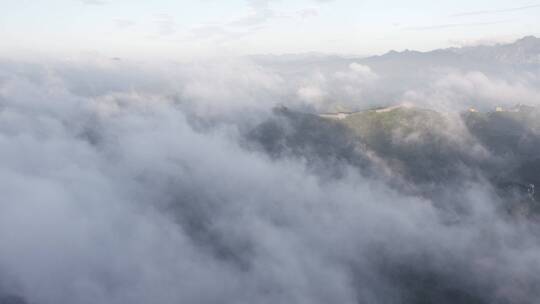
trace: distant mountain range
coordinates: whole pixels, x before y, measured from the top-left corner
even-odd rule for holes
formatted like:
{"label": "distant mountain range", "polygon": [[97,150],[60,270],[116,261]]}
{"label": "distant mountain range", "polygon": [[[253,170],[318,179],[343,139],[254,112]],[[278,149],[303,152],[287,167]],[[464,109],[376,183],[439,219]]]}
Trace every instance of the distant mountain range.
{"label": "distant mountain range", "polygon": [[436,66],[446,66],[471,69],[488,70],[498,70],[512,68],[531,69],[540,67],[540,39],[533,36],[528,36],[509,44],[500,44],[489,46],[476,46],[457,48],[442,49],[426,52],[411,51],[407,50],[402,52],[391,51],[381,56],[356,59],[360,62],[382,70],[394,69],[397,67],[405,67],[428,68]]}
{"label": "distant mountain range", "polygon": [[350,62],[358,62],[376,64],[382,64],[386,62],[398,62],[402,64],[404,60],[414,60],[408,63],[440,64],[457,65],[468,64],[491,63],[496,62],[501,64],[520,65],[540,65],[540,38],[533,36],[527,36],[512,43],[491,45],[468,46],[459,48],[455,47],[424,52],[409,50],[399,52],[393,50],[383,55],[366,57],[350,56],[328,55],[317,53],[291,54],[279,55],[255,55],[250,57],[256,61],[267,64],[284,64],[303,65],[331,63],[340,64],[346,64]]}
{"label": "distant mountain range", "polygon": [[540,64],[540,38],[533,36],[528,36],[509,44],[500,44],[493,46],[481,46],[447,49],[446,51],[478,60],[489,60],[493,62],[497,62],[503,64],[514,64],[527,65],[529,64],[536,65]]}

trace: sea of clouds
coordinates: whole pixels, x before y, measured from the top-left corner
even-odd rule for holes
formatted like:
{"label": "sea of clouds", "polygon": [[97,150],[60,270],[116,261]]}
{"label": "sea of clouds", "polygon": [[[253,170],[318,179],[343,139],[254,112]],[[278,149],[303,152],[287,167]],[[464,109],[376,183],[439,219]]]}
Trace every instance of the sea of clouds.
{"label": "sea of clouds", "polygon": [[[316,153],[271,155],[251,142],[249,132],[274,115],[273,109],[279,105],[310,114],[344,108],[354,110],[405,102],[446,111],[517,103],[540,104],[539,73],[530,70],[505,74],[436,66],[429,75],[419,75],[413,70],[392,74],[353,60],[292,65],[246,58],[156,65],[95,58],[91,60],[28,62],[1,60],[0,73],[0,303],[349,303],[416,303],[423,298],[439,303],[532,303],[540,297],[540,227],[535,221],[504,217],[496,207],[503,203],[489,182],[463,174],[461,183],[445,183],[445,194],[431,198],[392,184],[389,180],[353,164],[323,157]],[[469,135],[461,131],[452,133],[457,145],[471,145]],[[337,174],[321,172],[324,165],[340,167]],[[441,207],[438,199],[466,210]],[[490,157],[480,146],[477,158]]]}

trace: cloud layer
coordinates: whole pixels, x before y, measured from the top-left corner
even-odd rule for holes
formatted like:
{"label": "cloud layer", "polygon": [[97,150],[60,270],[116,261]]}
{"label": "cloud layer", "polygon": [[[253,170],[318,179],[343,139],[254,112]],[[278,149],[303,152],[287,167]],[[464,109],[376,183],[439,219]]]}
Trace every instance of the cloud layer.
{"label": "cloud layer", "polygon": [[[27,303],[359,303],[417,303],[421,300],[440,303],[529,303],[538,297],[540,243],[537,223],[527,218],[508,218],[498,207],[506,202],[495,191],[491,182],[460,169],[453,158],[459,182],[440,181],[441,189],[428,196],[429,184],[400,176],[392,164],[382,164],[391,157],[352,144],[345,131],[304,113],[329,110],[337,106],[355,108],[406,101],[443,109],[459,108],[473,100],[485,107],[514,102],[538,103],[537,75],[526,70],[512,75],[486,71],[436,68],[427,76],[408,70],[416,79],[405,85],[399,81],[404,74],[386,72],[384,63],[343,59],[281,68],[281,60],[230,59],[168,66],[136,66],[116,61],[40,64],[1,62],[0,81],[0,300],[18,297]],[[443,135],[456,151],[480,162],[493,157],[461,124],[456,116],[440,129],[436,123],[432,134]],[[427,140],[420,135],[407,137],[397,134],[393,140],[396,145],[422,146]],[[278,104],[301,112],[283,110],[271,111]]]}

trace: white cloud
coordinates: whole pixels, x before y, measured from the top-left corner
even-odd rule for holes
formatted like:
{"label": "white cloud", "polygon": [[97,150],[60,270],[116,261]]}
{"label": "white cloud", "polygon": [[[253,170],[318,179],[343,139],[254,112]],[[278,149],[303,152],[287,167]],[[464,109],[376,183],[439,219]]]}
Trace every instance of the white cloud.
{"label": "white cloud", "polygon": [[299,88],[297,94],[300,99],[307,102],[307,103],[316,107],[316,108],[320,108],[323,104],[323,103],[326,93],[322,91],[319,87],[312,85],[310,86],[306,86]]}
{"label": "white cloud", "polygon": [[115,19],[114,22],[117,28],[123,29],[131,27],[135,25],[136,23],[135,21],[127,19]]}
{"label": "white cloud", "polygon": [[462,73],[451,73],[441,78],[434,81],[429,87],[418,90],[411,90],[405,93],[404,99],[424,106],[457,110],[463,110],[469,107],[477,107],[484,110],[492,110],[497,106],[511,107],[517,104],[527,104],[536,106],[540,105],[540,91],[530,85],[523,79],[517,79],[511,82],[506,80],[490,77],[483,73],[476,71]]}
{"label": "white cloud", "polygon": [[166,36],[174,34],[176,31],[176,23],[173,16],[163,13],[161,14],[156,15],[156,19],[155,22],[157,26],[157,33],[162,36]]}
{"label": "white cloud", "polygon": [[362,82],[374,80],[378,79],[378,75],[372,71],[370,67],[368,66],[353,62],[349,66],[349,71],[343,72],[337,72],[335,76],[339,79],[356,82]]}
{"label": "white cloud", "polygon": [[83,3],[89,5],[102,5],[107,4],[107,1],[101,0],[81,0],[82,2]]}
{"label": "white cloud", "polygon": [[301,18],[304,19],[312,17],[316,17],[320,15],[320,9],[316,7],[309,7],[311,8],[307,8],[299,10],[295,13]]}

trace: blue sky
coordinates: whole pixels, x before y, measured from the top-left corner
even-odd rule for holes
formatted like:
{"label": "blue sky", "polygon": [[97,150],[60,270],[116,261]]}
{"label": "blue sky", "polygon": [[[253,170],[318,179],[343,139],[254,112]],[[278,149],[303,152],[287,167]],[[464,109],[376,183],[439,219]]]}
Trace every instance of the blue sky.
{"label": "blue sky", "polygon": [[0,36],[3,46],[0,54],[9,55],[26,53],[69,54],[92,52],[115,57],[145,57],[176,58],[204,55],[317,52],[364,55],[382,53],[392,49],[413,49],[424,50],[480,42],[507,41],[526,35],[540,35],[540,2],[530,1],[473,0],[439,1],[416,0],[410,1],[338,0],[110,0],[0,0]]}

